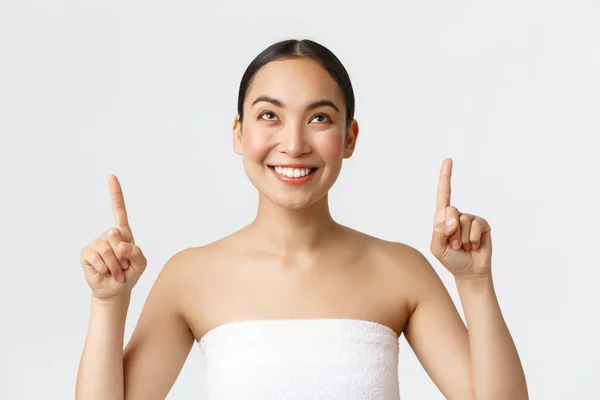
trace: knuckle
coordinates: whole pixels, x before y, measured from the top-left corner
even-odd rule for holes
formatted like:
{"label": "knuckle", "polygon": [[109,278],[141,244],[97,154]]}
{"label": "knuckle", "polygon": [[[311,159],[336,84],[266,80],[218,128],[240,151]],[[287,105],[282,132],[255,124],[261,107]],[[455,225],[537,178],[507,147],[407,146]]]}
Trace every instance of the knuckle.
{"label": "knuckle", "polygon": [[89,247],[96,251],[106,242],[103,236],[102,236],[95,239],[90,243]]}
{"label": "knuckle", "polygon": [[109,237],[120,237],[121,233],[119,229],[114,227],[108,230],[107,233]]}
{"label": "knuckle", "polygon": [[94,252],[89,255],[88,260],[93,264],[97,264],[102,262],[102,258],[101,257],[97,252]]}
{"label": "knuckle", "polygon": [[91,257],[95,252],[92,251],[89,247],[85,247],[81,252],[80,257],[80,264],[89,263]]}
{"label": "knuckle", "polygon": [[99,252],[103,255],[107,255],[111,253],[112,252],[112,248],[111,247],[108,243],[104,242],[103,243],[99,245]]}
{"label": "knuckle", "polygon": [[127,246],[126,242],[122,241],[118,241],[120,242],[116,245],[116,251],[119,252],[120,255],[123,255],[125,252],[126,254],[126,246]]}
{"label": "knuckle", "polygon": [[107,266],[103,263],[101,264],[96,266],[95,269],[98,273],[104,274],[108,272],[109,270]]}

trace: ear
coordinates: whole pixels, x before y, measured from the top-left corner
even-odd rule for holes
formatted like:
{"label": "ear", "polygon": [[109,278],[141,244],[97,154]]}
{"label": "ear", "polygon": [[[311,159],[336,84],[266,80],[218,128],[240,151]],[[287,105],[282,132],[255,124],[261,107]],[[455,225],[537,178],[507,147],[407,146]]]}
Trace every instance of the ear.
{"label": "ear", "polygon": [[346,135],[344,141],[344,147],[343,158],[350,158],[354,151],[356,145],[356,141],[359,133],[359,126],[357,120],[352,120],[347,129]]}
{"label": "ear", "polygon": [[242,129],[242,124],[239,118],[239,115],[236,115],[232,128],[233,132],[233,148],[235,153],[239,155],[242,155],[243,151],[241,150],[243,149],[242,142],[242,134],[241,127]]}

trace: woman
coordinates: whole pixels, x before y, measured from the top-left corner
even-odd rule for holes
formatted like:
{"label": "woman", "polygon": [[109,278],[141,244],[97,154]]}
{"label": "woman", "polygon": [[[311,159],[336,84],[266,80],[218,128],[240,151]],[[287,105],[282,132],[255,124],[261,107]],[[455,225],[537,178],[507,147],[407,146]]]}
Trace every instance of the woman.
{"label": "woman", "polygon": [[77,399],[163,399],[167,395],[195,341],[199,341],[206,363],[206,384],[211,399],[398,399],[398,336],[402,333],[441,392],[449,399],[528,399],[524,372],[495,296],[491,272],[492,245],[489,226],[483,218],[458,211],[450,202],[451,159],[442,162],[430,251],[454,275],[467,320],[468,332],[443,284],[425,257],[413,247],[376,238],[334,222],[328,207],[328,193],[339,174],[343,159],[352,156],[360,128],[354,118],[354,94],[347,72],[335,55],[316,42],[291,40],[277,43],[264,50],[249,66],[240,84],[237,115],[233,125],[233,150],[243,157],[244,169],[259,193],[259,207],[253,223],[214,243],[181,251],[168,260],[153,286],[130,341],[123,351],[124,329],[131,291],[146,267],[146,259],[132,237],[120,184],[114,175],[108,178],[115,225],[83,249],[80,260],[92,292],[91,319],[77,379]]}

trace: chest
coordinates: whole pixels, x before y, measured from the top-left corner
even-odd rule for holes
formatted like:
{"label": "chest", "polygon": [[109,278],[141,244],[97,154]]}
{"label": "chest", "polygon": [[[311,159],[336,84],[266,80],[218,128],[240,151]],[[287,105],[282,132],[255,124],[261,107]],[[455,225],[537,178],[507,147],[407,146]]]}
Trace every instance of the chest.
{"label": "chest", "polygon": [[325,260],[319,265],[314,263],[268,262],[240,261],[222,266],[204,278],[202,289],[190,295],[193,299],[187,304],[195,304],[189,318],[196,338],[220,325],[237,321],[269,319],[346,318],[377,322],[390,327],[399,334],[403,329],[408,317],[407,300],[400,281],[394,283],[394,277],[383,265],[375,265],[365,260],[340,260]]}

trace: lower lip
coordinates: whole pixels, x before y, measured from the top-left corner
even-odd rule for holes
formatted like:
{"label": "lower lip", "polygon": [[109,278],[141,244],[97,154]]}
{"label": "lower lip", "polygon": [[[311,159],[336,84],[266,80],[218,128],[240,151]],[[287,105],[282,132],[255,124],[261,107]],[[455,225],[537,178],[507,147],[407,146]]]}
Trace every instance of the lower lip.
{"label": "lower lip", "polygon": [[273,173],[281,182],[292,185],[299,185],[304,183],[308,181],[316,172],[316,170],[314,170],[308,175],[301,177],[296,178],[292,178],[285,176],[281,175],[275,171],[272,167],[268,167]]}

